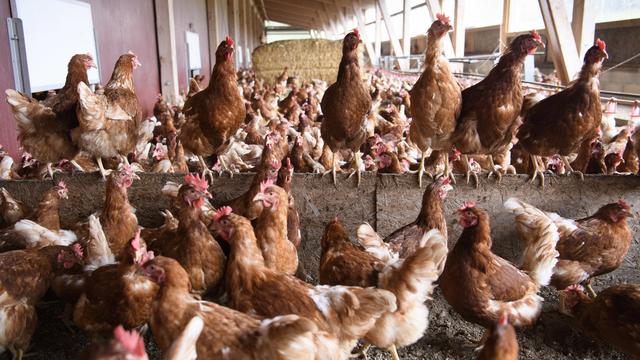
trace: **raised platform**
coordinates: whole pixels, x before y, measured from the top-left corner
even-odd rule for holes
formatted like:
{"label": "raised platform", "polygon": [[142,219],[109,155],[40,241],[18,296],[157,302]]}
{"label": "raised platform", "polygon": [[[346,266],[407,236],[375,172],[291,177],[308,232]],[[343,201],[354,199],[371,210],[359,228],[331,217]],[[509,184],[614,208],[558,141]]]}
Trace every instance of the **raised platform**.
{"label": "raised platform", "polygon": [[[455,224],[455,211],[464,200],[473,200],[491,214],[492,224],[493,248],[496,253],[515,262],[519,259],[521,246],[513,224],[513,217],[505,211],[502,204],[508,197],[515,196],[545,210],[557,212],[563,216],[575,218],[590,215],[602,205],[623,198],[631,204],[636,217],[629,220],[635,235],[634,241],[625,261],[617,271],[594,280],[595,291],[615,283],[640,283],[640,248],[637,241],[640,227],[637,215],[640,208],[640,176],[586,176],[583,182],[575,177],[553,177],[543,191],[535,184],[529,184],[527,176],[505,176],[501,184],[481,177],[478,189],[466,184],[462,176],[458,176],[458,183],[445,202],[449,226],[449,243],[452,247],[462,229]],[[320,253],[320,240],[326,223],[337,215],[346,225],[353,238],[357,226],[368,221],[384,236],[415,219],[419,210],[423,189],[418,188],[415,176],[378,175],[364,174],[359,189],[355,185],[355,178],[338,177],[338,184],[334,186],[329,176],[294,174],[293,190],[301,220],[302,242],[300,256],[308,273],[316,278]],[[537,325],[532,329],[519,332],[521,359],[580,359],[589,358],[626,359],[622,355],[588,341],[570,329],[562,317],[555,312],[557,298],[552,289],[545,289],[545,311]],[[446,304],[437,291],[431,310],[431,326],[425,338],[418,343],[400,352],[402,359],[471,359],[475,356],[467,340],[478,340],[482,334],[481,328],[465,322]],[[69,200],[64,202],[62,210],[63,223],[71,223],[101,208],[104,197],[104,183],[98,174],[77,174],[73,175],[57,175],[55,181],[64,180],[69,188]],[[129,193],[130,202],[136,209],[141,226],[157,226],[163,221],[159,211],[167,207],[167,200],[160,195],[160,190],[167,180],[181,181],[181,176],[166,174],[140,174],[141,180],[135,181]],[[52,335],[51,324],[42,324],[36,335],[33,349],[37,354],[29,359],[50,359],[67,358],[69,348],[77,348],[79,339],[60,334]],[[247,190],[253,174],[240,174],[233,177],[216,178],[211,187],[214,204],[237,195]],[[52,181],[30,181],[0,181],[0,187],[6,187],[16,198],[34,206],[42,192],[52,185]]]}

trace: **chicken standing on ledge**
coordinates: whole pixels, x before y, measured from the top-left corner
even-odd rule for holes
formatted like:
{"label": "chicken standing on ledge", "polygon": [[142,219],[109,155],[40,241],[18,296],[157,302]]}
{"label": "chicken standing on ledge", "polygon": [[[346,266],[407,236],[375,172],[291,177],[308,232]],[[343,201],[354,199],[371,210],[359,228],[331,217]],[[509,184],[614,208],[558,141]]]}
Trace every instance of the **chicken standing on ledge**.
{"label": "chicken standing on ledge", "polygon": [[362,162],[360,148],[366,139],[365,117],[371,108],[371,97],[362,80],[357,51],[360,40],[359,32],[357,29],[347,34],[343,40],[342,59],[340,64],[336,82],[327,88],[321,102],[321,107],[324,117],[321,127],[322,137],[333,153],[332,172],[334,184],[336,183],[337,152],[344,149],[349,149],[353,151],[355,158],[355,168],[353,173],[357,173],[357,183],[360,184],[361,176],[361,166]]}
{"label": "chicken standing on ledge", "polygon": [[419,187],[422,187],[422,176],[425,170],[424,162],[429,148],[444,153],[445,159],[444,176],[454,179],[449,166],[449,152],[452,146],[451,138],[456,126],[456,121],[461,109],[461,90],[450,69],[447,59],[442,55],[443,49],[443,39],[453,28],[450,24],[450,18],[442,14],[438,14],[428,31],[427,46],[425,54],[425,69],[410,91],[411,101],[410,111],[413,117],[410,127],[409,138],[420,150],[422,154],[418,170]]}
{"label": "chicken standing on ledge", "polygon": [[78,120],[80,125],[76,132],[80,149],[95,157],[104,180],[110,171],[105,170],[102,162],[103,158],[120,157],[124,164],[128,164],[127,155],[135,150],[138,133],[138,126],[141,121],[141,108],[136,95],[133,80],[133,71],[141,65],[136,55],[131,52],[120,56],[116,64],[110,80],[105,87],[104,95],[94,92],[83,82],[78,83],[79,105],[77,111]]}
{"label": "chicken standing on ledge", "polygon": [[467,183],[472,173],[477,185],[477,175],[471,171],[467,155],[476,154],[488,154],[491,166],[489,175],[494,174],[500,179],[502,174],[496,167],[493,161],[493,155],[502,153],[510,144],[523,101],[521,81],[523,64],[526,56],[534,53],[539,46],[545,47],[540,36],[535,30],[528,34],[524,34],[515,38],[501,57],[498,63],[482,81],[462,91],[462,107],[455,132],[452,137],[455,147],[463,153],[462,159],[465,164]]}
{"label": "chicken standing on ledge", "polygon": [[[240,127],[246,116],[246,110],[241,96],[237,87],[237,76],[233,59],[234,43],[232,39],[228,37],[220,43],[216,51],[216,62],[213,68],[208,86],[188,99],[184,105],[183,111],[186,117],[186,121],[182,126],[178,139],[182,144],[185,150],[197,156],[203,169],[203,176],[213,176],[213,172],[209,169],[203,157],[222,154],[229,144],[230,140]],[[228,171],[232,177],[232,171],[224,161],[220,160],[221,171]]]}
{"label": "chicken standing on ledge", "polygon": [[78,127],[78,118],[76,114],[76,107],[78,103],[78,94],[77,89],[79,83],[89,84],[87,70],[95,66],[93,59],[89,54],[78,54],[73,56],[69,62],[66,81],[64,87],[55,95],[42,102],[28,98],[14,90],[6,89],[7,100],[15,117],[18,134],[18,139],[23,149],[31,154],[40,161],[46,163],[48,175],[53,178],[53,170],[51,165],[63,159],[72,159],[78,151],[77,145],[73,143],[71,136],[71,130]]}
{"label": "chicken standing on ledge", "polygon": [[518,141],[524,149],[531,154],[534,167],[531,182],[535,181],[537,176],[541,176],[541,184],[544,188],[544,169],[540,168],[536,159],[541,156],[561,155],[568,174],[575,172],[583,178],[582,173],[572,169],[567,157],[577,152],[582,143],[596,137],[601,124],[602,114],[600,98],[598,76],[601,70],[603,61],[608,58],[605,42],[598,39],[595,45],[586,52],[583,65],[577,80],[570,86],[564,90],[542,100],[535,105],[525,114],[523,123],[517,134]]}

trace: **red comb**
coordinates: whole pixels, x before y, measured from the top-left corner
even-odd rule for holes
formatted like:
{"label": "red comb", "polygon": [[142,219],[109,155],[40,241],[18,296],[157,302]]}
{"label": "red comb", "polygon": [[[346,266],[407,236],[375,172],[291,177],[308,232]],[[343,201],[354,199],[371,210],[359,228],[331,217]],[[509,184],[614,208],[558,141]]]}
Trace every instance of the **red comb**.
{"label": "red comb", "polygon": [[77,243],[72,246],[72,251],[73,251],[75,256],[79,259],[82,259],[83,257],[83,250],[80,244]]}
{"label": "red comb", "polygon": [[61,181],[56,185],[62,189],[66,190],[67,189],[66,185],[64,181]]}
{"label": "red comb", "polygon": [[596,42],[596,44],[600,50],[605,51],[606,49],[606,44],[603,40],[599,39],[597,39]]}
{"label": "red comb", "polygon": [[354,28],[352,31],[359,39],[360,36],[359,30],[358,28]]}
{"label": "red comb", "polygon": [[228,46],[233,46],[234,44],[234,42],[232,38],[228,36],[226,36],[225,41]]}
{"label": "red comb", "polygon": [[268,187],[272,186],[274,182],[273,181],[272,179],[268,179],[262,182],[261,181],[260,188],[260,192],[264,192]]}
{"label": "red comb", "polygon": [[437,20],[441,21],[443,23],[448,25],[450,22],[450,18],[443,13],[437,13],[436,16]]}
{"label": "red comb", "polygon": [[630,210],[630,205],[623,199],[621,199],[617,202],[619,206],[620,206],[626,210]]}
{"label": "red comb", "polygon": [[541,36],[539,34],[536,30],[532,30],[530,34],[534,39],[540,42],[542,42]]}
{"label": "red comb", "polygon": [[138,356],[144,356],[145,354],[144,342],[140,334],[135,331],[128,332],[120,325],[114,329],[114,338],[131,354]]}
{"label": "red comb", "polygon": [[232,208],[228,206],[223,206],[217,210],[213,217],[214,222],[219,222],[219,221],[222,217],[230,215],[232,212]]}
{"label": "red comb", "polygon": [[191,173],[186,175],[184,179],[185,183],[192,186],[198,190],[201,191],[207,191],[209,185],[205,177],[201,177],[200,175],[196,174],[191,174]]}
{"label": "red comb", "polygon": [[469,200],[466,201],[465,200],[459,209],[460,211],[465,210],[469,208],[474,208],[476,205],[475,201]]}
{"label": "red comb", "polygon": [[281,166],[281,162],[278,161],[274,159],[273,159],[269,161],[269,163],[270,167],[274,169],[279,169]]}
{"label": "red comb", "polygon": [[506,312],[502,312],[499,318],[499,322],[498,322],[500,326],[504,326],[507,325],[508,321],[508,313]]}

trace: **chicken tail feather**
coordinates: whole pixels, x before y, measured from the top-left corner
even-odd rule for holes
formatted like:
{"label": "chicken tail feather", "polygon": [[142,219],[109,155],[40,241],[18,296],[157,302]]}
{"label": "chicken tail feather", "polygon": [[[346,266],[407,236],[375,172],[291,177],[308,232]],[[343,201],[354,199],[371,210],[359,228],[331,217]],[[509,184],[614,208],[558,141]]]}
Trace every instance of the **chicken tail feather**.
{"label": "chicken tail feather", "polygon": [[94,270],[102,266],[115,263],[115,257],[111,250],[100,222],[99,218],[92,214],[89,217],[89,230],[90,238],[87,244],[87,263],[86,270]]}
{"label": "chicken tail feather", "polygon": [[559,240],[559,232],[557,226],[549,217],[546,213],[516,198],[509,198],[504,204],[505,208],[515,215],[516,227],[525,244],[523,255],[522,269],[528,272],[529,276],[540,286],[544,286],[548,285],[553,274],[553,269],[557,263],[559,254],[556,248],[557,243]]}
{"label": "chicken tail feather", "polygon": [[314,343],[313,336],[318,330],[317,326],[310,320],[294,315],[285,315],[263,320],[259,328],[259,337],[256,346],[256,354],[277,354],[276,358],[303,359],[313,359],[316,347]]}
{"label": "chicken tail feather", "polygon": [[369,223],[364,223],[357,228],[357,237],[358,241],[365,249],[369,253],[385,263],[397,258],[397,254],[394,254],[390,248],[376,232]]}
{"label": "chicken tail feather", "polygon": [[401,309],[404,304],[416,302],[421,303],[428,299],[435,287],[434,283],[443,271],[447,254],[447,241],[438,229],[433,229],[424,234],[420,242],[420,247],[411,255],[405,259],[401,259],[388,263],[379,276],[379,287],[390,291],[396,295],[398,306]]}

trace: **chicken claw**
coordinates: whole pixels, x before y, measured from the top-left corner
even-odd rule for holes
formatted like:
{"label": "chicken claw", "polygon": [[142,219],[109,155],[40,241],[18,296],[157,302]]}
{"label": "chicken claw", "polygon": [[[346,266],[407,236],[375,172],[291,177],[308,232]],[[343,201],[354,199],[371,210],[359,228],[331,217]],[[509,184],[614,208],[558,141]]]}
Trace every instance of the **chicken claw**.
{"label": "chicken claw", "polygon": [[366,343],[356,352],[351,354],[349,357],[352,358],[358,358],[362,357],[366,360],[368,359],[367,353],[369,349],[371,346],[371,344],[367,343]]}
{"label": "chicken claw", "polygon": [[579,176],[581,181],[584,181],[584,175],[581,171],[573,170],[566,156],[561,156],[567,170],[566,173],[568,175],[575,174]]}
{"label": "chicken claw", "polygon": [[490,155],[489,156],[490,165],[492,169],[488,174],[487,178],[489,178],[493,175],[495,175],[497,179],[498,184],[500,184],[502,179],[502,171],[501,167],[496,166],[494,162],[493,157],[494,156]]}
{"label": "chicken claw", "polygon": [[96,159],[99,169],[99,171],[102,176],[103,180],[106,180],[106,177],[110,175],[112,172],[112,170],[111,169],[107,170],[106,171],[103,165],[101,156],[96,158]]}
{"label": "chicken claw", "polygon": [[210,169],[208,167],[202,156],[198,156],[198,160],[203,169],[202,172],[202,176],[206,178],[208,176],[210,179],[212,183],[214,178],[213,176],[214,172]]}
{"label": "chicken claw", "polygon": [[355,167],[356,169],[347,177],[350,178],[355,173],[357,177],[357,186],[358,188],[361,182],[361,176],[362,158],[362,154],[359,150],[354,153],[355,159]]}
{"label": "chicken claw", "polygon": [[540,170],[538,164],[537,160],[537,156],[533,155],[531,155],[531,161],[533,165],[534,171],[531,180],[529,182],[533,184],[535,180],[538,175],[540,176],[541,183],[541,187],[544,191],[545,185],[544,176],[544,172]]}
{"label": "chicken claw", "polygon": [[588,279],[582,283],[585,289],[592,298],[595,299],[597,296],[596,292],[593,289],[591,285],[591,279]]}
{"label": "chicken claw", "polygon": [[333,181],[334,185],[338,184],[337,183],[336,178],[336,170],[337,156],[335,152],[333,154],[332,165],[332,169],[327,171],[326,170],[323,176],[329,173],[332,173]]}
{"label": "chicken claw", "polygon": [[425,172],[425,168],[424,163],[426,158],[425,153],[426,152],[422,152],[422,154],[419,166],[417,172],[418,176],[419,188],[422,188],[422,179],[423,175]]}
{"label": "chicken claw", "polygon": [[477,174],[473,171],[470,165],[469,160],[467,155],[466,154],[461,156],[465,167],[466,169],[466,183],[469,184],[470,177],[474,178],[475,185],[475,189],[479,187],[479,182]]}
{"label": "chicken claw", "polygon": [[70,162],[76,170],[80,171],[81,172],[85,172],[85,170],[77,163],[78,162],[74,160],[70,160]]}

